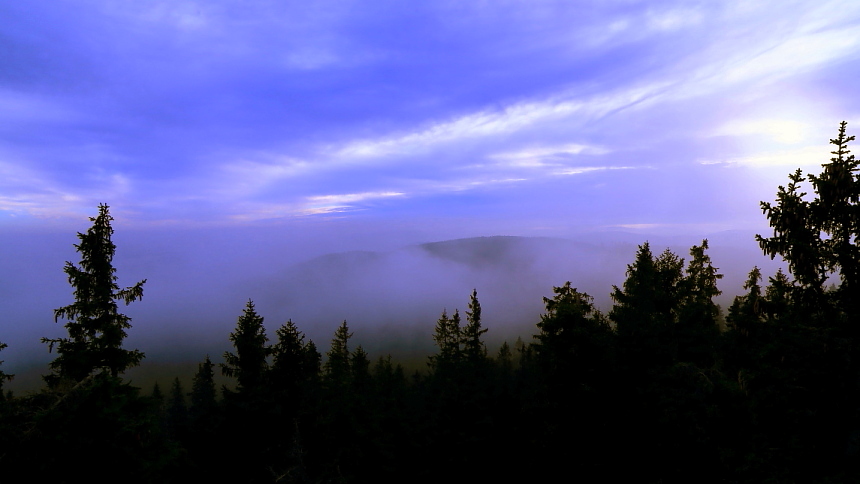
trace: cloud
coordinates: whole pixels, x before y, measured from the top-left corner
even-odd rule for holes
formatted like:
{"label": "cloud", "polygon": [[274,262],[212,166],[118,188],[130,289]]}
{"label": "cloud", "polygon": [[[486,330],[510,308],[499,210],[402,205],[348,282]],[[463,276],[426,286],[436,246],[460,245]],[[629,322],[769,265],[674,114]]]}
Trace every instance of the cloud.
{"label": "cloud", "polygon": [[678,8],[670,8],[662,10],[649,10],[646,15],[646,24],[649,30],[660,32],[670,32],[693,27],[701,22],[704,15],[701,9],[684,7]]}
{"label": "cloud", "polygon": [[568,93],[547,99],[514,103],[499,110],[483,110],[458,116],[453,119],[434,123],[415,131],[397,135],[357,140],[332,149],[333,156],[341,159],[357,160],[390,156],[416,154],[438,147],[474,138],[487,138],[522,131],[542,123],[569,121],[571,116],[577,115],[580,123],[635,104],[662,91],[665,83],[634,85],[634,86],[585,98]]}
{"label": "cloud", "polygon": [[600,167],[578,167],[565,169],[554,172],[555,175],[574,175],[598,171],[609,170],[622,170],[635,169],[635,167],[621,166],[604,166]]}
{"label": "cloud", "polygon": [[860,49],[860,31],[854,26],[847,28],[838,28],[812,33],[800,32],[764,51],[750,55],[721,73],[717,78],[723,82],[734,83],[746,82],[757,79],[769,80],[786,77],[806,71],[818,66],[853,57],[858,57]]}
{"label": "cloud", "polygon": [[306,198],[313,203],[321,203],[325,204],[332,203],[351,203],[358,202],[370,199],[405,196],[405,193],[395,192],[367,192],[365,193],[341,194],[334,195],[312,196]]}
{"label": "cloud", "polygon": [[[843,2],[694,5],[678,2],[630,2],[581,8],[558,2],[508,2],[505,8],[444,3],[422,6],[420,11],[371,4],[358,12],[350,2],[330,2],[321,7],[265,3],[249,6],[228,2],[149,2],[140,5],[88,4],[82,11],[41,9],[47,14],[9,31],[22,62],[0,74],[0,101],[12,106],[2,114],[5,149],[18,155],[5,161],[28,168],[32,182],[17,183],[4,192],[5,206],[29,213],[59,213],[79,202],[82,210],[101,196],[124,201],[155,220],[205,217],[229,219],[373,208],[373,200],[411,201],[448,190],[488,192],[481,187],[552,179],[560,176],[647,166],[657,169],[675,163],[709,162],[772,165],[793,156],[770,145],[754,146],[744,139],[766,139],[776,145],[811,146],[809,125],[822,117],[822,106],[762,116],[762,98],[776,81],[793,88],[803,73],[818,73],[857,61],[860,50],[859,7]],[[718,134],[733,148],[702,153]],[[665,139],[685,144],[682,151],[659,146]],[[8,18],[26,20],[25,10],[14,7]],[[11,80],[19,71],[40,82]],[[612,152],[612,163],[592,159]],[[56,42],[43,41],[48,32],[56,32]],[[67,70],[57,59],[73,58]],[[386,193],[409,194],[395,197],[371,196]]]}
{"label": "cloud", "polygon": [[499,160],[499,164],[512,167],[535,167],[558,166],[561,161],[569,159],[571,156],[583,154],[590,155],[602,155],[610,152],[610,150],[600,147],[583,144],[566,144],[568,145],[550,146],[534,146],[519,150],[492,154],[487,157],[494,160]]}
{"label": "cloud", "polygon": [[748,136],[763,135],[771,140],[781,144],[797,144],[807,141],[809,132],[815,128],[802,120],[796,119],[772,118],[762,119],[734,119],[713,131],[713,136]]}
{"label": "cloud", "polygon": [[746,165],[756,167],[818,167],[822,164],[829,162],[829,150],[820,145],[812,145],[795,149],[755,153],[737,157],[732,157],[724,159],[714,159],[700,160],[699,163],[705,165],[713,164],[740,165]]}

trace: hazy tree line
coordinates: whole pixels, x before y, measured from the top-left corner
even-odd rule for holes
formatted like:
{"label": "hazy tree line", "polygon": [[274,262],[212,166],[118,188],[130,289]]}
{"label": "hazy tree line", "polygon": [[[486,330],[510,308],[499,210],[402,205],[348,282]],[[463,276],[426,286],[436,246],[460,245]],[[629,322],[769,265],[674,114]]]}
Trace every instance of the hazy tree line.
{"label": "hazy tree line", "polygon": [[[0,392],[0,473],[56,482],[371,482],[500,480],[504,482],[545,482],[559,479],[605,480],[616,478],[646,482],[857,482],[860,478],[860,307],[860,175],[842,122],[831,160],[819,175],[791,174],[788,186],[778,188],[776,203],[761,203],[774,234],[756,238],[765,254],[785,258],[789,269],[766,277],[753,267],[743,291],[724,314],[714,302],[721,276],[710,260],[707,240],[691,248],[688,259],[666,250],[656,255],[648,243],[640,245],[621,285],[612,288],[613,307],[605,314],[594,308],[593,298],[566,283],[553,289],[533,335],[489,352],[481,337],[487,332],[476,290],[470,295],[465,312],[442,312],[431,335],[437,351],[428,357],[426,370],[409,374],[389,356],[370,355],[353,343],[346,320],[335,332],[324,356],[291,320],[277,327],[271,341],[253,302],[249,300],[229,337],[232,347],[218,366],[206,355],[187,389],[176,378],[169,387],[143,391],[122,380],[121,373],[144,358],[143,352],[121,348],[130,319],[118,312],[118,304],[142,298],[144,281],[126,289],[116,286],[109,209],[102,204],[93,225],[76,246],[82,257],[80,264],[65,266],[76,302],[54,311],[57,319],[67,320],[68,338],[44,340],[56,354],[42,392],[21,396]],[[235,380],[235,387],[215,387],[216,371]],[[803,182],[812,186],[812,199],[800,190]],[[0,371],[0,388],[11,376]]]}

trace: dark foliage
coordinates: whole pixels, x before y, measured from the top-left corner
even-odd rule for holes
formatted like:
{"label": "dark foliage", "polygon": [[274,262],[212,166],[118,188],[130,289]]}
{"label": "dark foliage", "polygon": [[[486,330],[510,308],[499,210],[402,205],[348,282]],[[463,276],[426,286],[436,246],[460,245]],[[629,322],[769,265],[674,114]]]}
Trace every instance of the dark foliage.
{"label": "dark foliage", "polygon": [[[36,395],[0,399],[0,463],[6,473],[55,482],[433,482],[458,481],[549,482],[562,477],[654,483],[697,482],[732,483],[860,482],[860,341],[858,337],[858,174],[842,123],[833,157],[819,176],[790,175],[790,185],[778,188],[776,204],[761,204],[775,234],[757,239],[766,254],[785,258],[790,269],[767,278],[755,267],[728,311],[722,329],[720,308],[713,302],[721,276],[710,261],[707,241],[691,248],[689,264],[667,249],[655,258],[647,242],[640,246],[621,286],[612,289],[613,308],[606,317],[595,308],[592,297],[565,283],[548,296],[532,342],[504,343],[493,358],[481,338],[486,332],[476,290],[471,293],[464,326],[458,310],[442,312],[432,337],[437,347],[425,371],[409,375],[388,356],[374,359],[360,346],[349,349],[352,335],[345,321],[336,329],[324,363],[317,348],[290,320],[276,331],[277,341],[269,347],[261,316],[249,301],[230,338],[236,352],[225,354],[224,374],[236,378],[236,391],[225,389],[223,402],[216,399],[213,364],[207,356],[193,378],[189,407],[177,378],[165,397],[158,385],[147,398],[115,375],[132,363],[138,353],[118,351],[121,338],[103,339],[97,328],[126,327],[110,301],[126,297],[113,285],[108,218],[97,222],[102,238],[81,235],[84,260],[101,259],[100,270],[89,262],[68,272],[80,303],[57,311],[70,318],[70,339],[56,340],[61,357],[52,365],[54,384]],[[816,196],[808,201],[799,184],[810,183]],[[110,318],[102,320],[90,307],[97,301]]]}
{"label": "dark foliage", "polygon": [[122,342],[126,335],[125,330],[130,328],[130,318],[118,312],[117,301],[121,300],[126,304],[142,298],[144,281],[120,290],[112,263],[116,248],[111,239],[113,230],[108,206],[102,203],[99,207],[99,216],[90,218],[94,225],[85,234],[77,233],[80,242],[74,246],[81,255],[79,266],[67,261],[64,270],[74,290],[75,303],[54,310],[55,321],[61,318],[67,319],[68,338],[42,339],[52,351],[56,346],[57,356],[50,366],[54,372],[45,379],[50,385],[57,385],[66,380],[72,383],[79,382],[96,370],[108,371],[114,378],[130,367],[135,366],[143,359],[144,354],[137,350],[122,349]]}

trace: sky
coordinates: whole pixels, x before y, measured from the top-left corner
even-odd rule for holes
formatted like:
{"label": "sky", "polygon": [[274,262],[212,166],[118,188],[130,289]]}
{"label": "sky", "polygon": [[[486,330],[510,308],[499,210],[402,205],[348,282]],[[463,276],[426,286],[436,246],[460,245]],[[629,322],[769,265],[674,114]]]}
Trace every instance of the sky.
{"label": "sky", "polygon": [[[40,289],[39,309],[50,326],[52,309],[68,303],[69,291],[61,272],[64,260],[76,260],[74,232],[85,230],[99,203],[111,205],[120,260],[128,260],[128,286],[152,272],[186,285],[244,277],[332,251],[395,249],[407,244],[477,236],[507,235],[560,237],[609,231],[665,235],[768,230],[758,202],[769,201],[795,168],[817,173],[826,161],[840,120],[855,134],[860,124],[860,3],[853,1],[445,1],[323,0],[315,2],[255,1],[33,1],[0,3],[0,262],[4,270],[0,306],[9,317],[0,323],[0,341],[16,340],[20,320],[34,317],[19,306]],[[197,271],[191,280],[170,271],[185,264]]]}

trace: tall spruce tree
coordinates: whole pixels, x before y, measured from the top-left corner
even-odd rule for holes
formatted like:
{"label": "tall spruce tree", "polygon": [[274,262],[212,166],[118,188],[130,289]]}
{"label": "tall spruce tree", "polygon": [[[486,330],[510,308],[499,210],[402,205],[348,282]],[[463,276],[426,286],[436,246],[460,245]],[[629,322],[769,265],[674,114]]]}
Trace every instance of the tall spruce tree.
{"label": "tall spruce tree", "polygon": [[326,377],[330,383],[341,384],[347,384],[350,380],[350,370],[351,366],[349,344],[349,340],[353,334],[349,332],[348,323],[344,320],[342,324],[338,327],[332,340],[330,349],[327,355],[327,360],[324,366]]}
{"label": "tall spruce tree", "polygon": [[682,295],[680,311],[682,319],[687,319],[690,323],[706,327],[712,327],[716,325],[719,314],[719,309],[713,299],[723,293],[717,287],[717,283],[724,275],[717,273],[717,268],[713,267],[710,257],[706,252],[708,248],[708,242],[706,238],[701,245],[693,246],[690,250],[691,259],[686,270],[686,275],[682,283]]}
{"label": "tall spruce tree", "polygon": [[763,310],[763,295],[760,283],[762,277],[760,269],[756,266],[749,272],[747,281],[744,284],[743,288],[748,291],[745,295],[735,297],[726,318],[728,329],[735,331],[747,337],[756,326],[762,322]]}
{"label": "tall spruce tree", "polygon": [[691,259],[686,270],[686,275],[680,285],[680,304],[676,328],[679,356],[682,360],[692,362],[702,366],[710,366],[714,355],[716,341],[720,330],[719,325],[720,309],[713,299],[722,293],[717,287],[717,281],[723,277],[712,264],[709,255],[705,252],[708,248],[708,242],[706,238],[701,245],[693,246],[690,250]]}
{"label": "tall spruce tree", "polygon": [[[755,236],[762,250],[772,258],[779,255],[788,263],[790,271],[797,283],[796,288],[805,307],[814,312],[822,311],[829,297],[825,283],[831,275],[838,274],[839,286],[833,295],[839,300],[841,309],[848,313],[848,319],[856,318],[860,309],[860,248],[857,243],[860,232],[860,163],[848,149],[848,144],[856,138],[845,134],[847,123],[843,121],[839,127],[837,138],[829,140],[836,147],[829,163],[822,164],[822,174],[804,176],[800,169],[789,175],[790,184],[778,188],[776,204],[761,201],[761,207],[774,231],[771,237]],[[805,180],[811,184],[815,197],[808,201],[800,186]]]}
{"label": "tall spruce tree", "polygon": [[[823,163],[821,174],[804,176],[800,169],[789,175],[789,184],[778,187],[776,203],[761,202],[761,207],[773,231],[771,237],[755,236],[762,250],[773,259],[778,255],[786,262],[793,279],[773,279],[767,291],[769,312],[778,315],[777,350],[780,371],[772,373],[786,384],[783,399],[792,408],[774,428],[792,429],[792,433],[781,440],[817,443],[813,445],[797,446],[784,452],[785,461],[794,461],[801,457],[818,461],[824,467],[840,466],[849,461],[857,475],[857,437],[860,433],[860,409],[856,397],[860,392],[860,249],[860,162],[850,152],[847,145],[856,138],[846,134],[847,123],[843,121],[839,126],[837,137],[829,142],[835,146],[829,163]],[[806,183],[812,186],[812,198],[802,187]],[[799,476],[797,480],[812,480],[810,476]]]}
{"label": "tall spruce tree", "polygon": [[198,364],[198,369],[192,380],[192,387],[190,395],[190,415],[192,422],[203,420],[211,417],[214,413],[217,402],[216,397],[217,393],[214,381],[214,366],[208,354],[202,363]]}
{"label": "tall spruce tree", "polygon": [[50,352],[56,347],[58,356],[49,364],[54,374],[44,377],[49,384],[55,384],[61,380],[80,381],[99,369],[115,377],[130,367],[135,366],[144,358],[144,352],[122,349],[122,343],[131,324],[131,318],[118,312],[117,301],[122,301],[126,304],[142,298],[145,279],[130,287],[120,289],[112,262],[116,248],[111,239],[113,231],[108,205],[100,204],[98,216],[90,218],[94,225],[85,233],[78,233],[79,243],[74,246],[81,255],[79,267],[67,261],[64,270],[74,290],[75,303],[54,310],[55,322],[61,318],[69,320],[65,326],[69,334],[68,338],[42,338],[42,342],[48,344]]}
{"label": "tall spruce tree", "polygon": [[610,339],[611,329],[606,318],[593,306],[593,299],[590,295],[580,292],[568,281],[562,286],[553,288],[554,298],[544,298],[546,310],[537,326],[540,331],[535,337],[539,342],[537,346],[538,356],[544,370],[549,378],[560,380],[573,378],[577,383],[594,378],[595,368],[607,364],[607,349],[613,343]]}
{"label": "tall spruce tree", "polygon": [[[540,450],[553,462],[560,462],[575,452],[580,460],[575,465],[583,467],[606,465],[610,448],[607,444],[609,432],[605,426],[611,413],[604,389],[612,380],[614,340],[612,330],[607,320],[594,306],[592,297],[572,287],[569,281],[562,286],[553,288],[554,298],[544,298],[546,310],[537,326],[540,331],[535,337],[537,378],[541,386],[536,389],[538,393],[532,396],[537,402],[533,404],[537,415],[553,415],[537,440],[547,443]],[[550,475],[538,475],[538,480],[550,479]]]}
{"label": "tall spruce tree", "polygon": [[263,324],[264,318],[257,314],[253,301],[249,300],[241,316],[239,317],[235,331],[230,333],[230,339],[236,351],[235,353],[229,352],[224,353],[225,363],[221,364],[222,375],[237,378],[239,393],[255,392],[260,389],[268,366],[267,359],[271,351],[267,343],[268,339]]}
{"label": "tall spruce tree", "polygon": [[[188,431],[185,446],[188,451],[188,457],[195,465],[194,471],[184,480],[189,481],[212,482],[223,479],[223,464],[221,458],[222,444],[225,430],[222,424],[222,410],[216,398],[217,394],[214,378],[214,365],[207,354],[204,361],[198,364],[197,370],[192,379],[192,385],[190,395],[190,405],[188,409]],[[233,430],[228,427],[227,431]]]}
{"label": "tall spruce tree", "polygon": [[453,316],[449,317],[445,309],[443,313],[437,321],[433,337],[435,343],[438,348],[437,354],[430,357],[429,365],[437,372],[441,371],[443,372],[447,371],[459,363],[462,354],[460,345],[462,340],[461,336],[460,317],[457,309]]}
{"label": "tall spruce tree", "polygon": [[639,246],[634,263],[627,266],[627,278],[623,284],[623,289],[613,285],[613,291],[611,296],[615,303],[609,313],[609,317],[614,321],[623,346],[641,341],[642,334],[654,333],[655,319],[658,313],[656,292],[659,286],[657,271],[649,243],[645,243]]}
{"label": "tall spruce tree", "polygon": [[283,399],[295,399],[300,385],[309,378],[310,369],[308,367],[303,333],[298,330],[293,321],[289,320],[276,331],[277,341],[272,347],[273,360],[269,372],[269,377],[273,390]]}
{"label": "tall spruce tree", "polygon": [[462,329],[461,335],[462,341],[462,351],[465,360],[471,364],[478,364],[487,360],[487,350],[480,337],[489,330],[481,326],[481,306],[478,300],[476,289],[473,289],[468,306],[469,310],[466,311],[467,319],[467,323]]}

